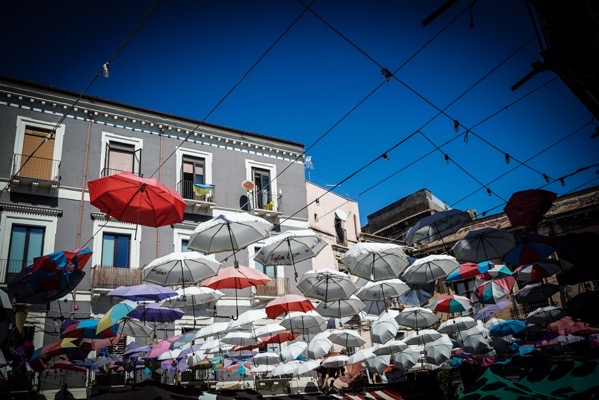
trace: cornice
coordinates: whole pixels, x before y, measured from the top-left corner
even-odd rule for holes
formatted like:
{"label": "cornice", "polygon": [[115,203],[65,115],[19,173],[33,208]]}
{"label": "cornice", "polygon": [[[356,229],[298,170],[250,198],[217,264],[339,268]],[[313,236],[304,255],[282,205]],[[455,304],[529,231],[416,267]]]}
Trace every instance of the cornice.
{"label": "cornice", "polygon": [[25,213],[41,215],[58,216],[62,216],[63,211],[62,209],[54,208],[42,207],[30,205],[26,205],[17,203],[0,203],[0,208],[4,211],[9,211]]}

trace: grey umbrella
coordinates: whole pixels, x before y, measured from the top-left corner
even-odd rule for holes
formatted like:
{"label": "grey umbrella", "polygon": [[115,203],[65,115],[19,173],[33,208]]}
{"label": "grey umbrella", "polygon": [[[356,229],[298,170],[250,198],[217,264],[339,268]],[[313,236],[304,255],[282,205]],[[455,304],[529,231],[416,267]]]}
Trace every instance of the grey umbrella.
{"label": "grey umbrella", "polygon": [[409,307],[411,308],[406,308],[401,311],[396,318],[396,320],[399,325],[408,327],[414,329],[426,328],[429,327],[439,319],[432,310],[420,307]]}
{"label": "grey umbrella", "polygon": [[351,274],[373,281],[377,281],[396,278],[409,264],[408,259],[401,246],[389,243],[358,243],[338,259],[346,266]]}
{"label": "grey umbrella", "polygon": [[554,306],[547,306],[538,308],[531,312],[526,316],[526,322],[538,325],[542,325],[550,323],[556,321],[560,319],[566,315],[566,311],[558,307]]}
{"label": "grey umbrella", "polygon": [[463,226],[472,219],[470,214],[464,211],[454,209],[450,209],[434,213],[435,214],[422,218],[408,230],[403,240],[408,244],[429,243],[439,240],[443,240],[444,237],[457,232]]}
{"label": "grey umbrella", "polygon": [[487,333],[483,326],[477,325],[469,329],[461,331],[458,337],[458,341],[464,350],[469,353],[478,354],[488,352],[489,346],[489,342],[487,338]]}
{"label": "grey umbrella", "polygon": [[372,372],[381,373],[389,366],[391,358],[390,354],[385,355],[376,355],[365,360],[368,369],[372,374]]}
{"label": "grey umbrella", "polygon": [[454,257],[446,255],[431,255],[416,260],[406,269],[402,275],[402,279],[411,284],[425,284],[445,277],[454,270],[460,266]]}
{"label": "grey umbrella", "polygon": [[164,286],[173,286],[182,285],[183,287],[195,284],[205,279],[216,275],[221,264],[215,260],[195,251],[188,252],[174,252],[154,260],[143,269],[143,281],[153,283]]}
{"label": "grey umbrella", "polygon": [[516,246],[514,235],[509,232],[504,230],[487,227],[480,229],[471,231],[463,238],[457,242],[452,249],[455,256],[460,262],[464,262],[468,261],[476,263],[496,259],[500,259],[508,252]]}
{"label": "grey umbrella", "polygon": [[316,307],[316,311],[324,317],[328,317],[339,318],[356,315],[367,306],[356,296],[352,294],[349,299],[343,299],[326,302],[322,302]]}
{"label": "grey umbrella", "polygon": [[394,339],[399,329],[399,325],[394,318],[400,313],[394,310],[389,310],[381,315],[371,326],[371,338],[373,343],[378,343],[383,344],[387,342],[392,339]]}
{"label": "grey umbrella", "polygon": [[311,270],[304,273],[297,286],[298,288],[305,296],[324,301],[324,302],[343,299],[347,299],[356,291],[356,287],[349,276],[345,273],[330,269],[321,269],[319,270]]}

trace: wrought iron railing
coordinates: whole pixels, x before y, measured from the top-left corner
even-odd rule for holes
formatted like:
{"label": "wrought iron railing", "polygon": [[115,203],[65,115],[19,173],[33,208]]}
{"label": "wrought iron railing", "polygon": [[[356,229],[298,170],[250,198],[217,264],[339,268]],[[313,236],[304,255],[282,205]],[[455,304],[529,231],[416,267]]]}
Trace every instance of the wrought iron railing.
{"label": "wrought iron railing", "polygon": [[0,282],[5,283],[10,283],[22,269],[26,267],[27,263],[23,260],[5,259],[0,259]]}
{"label": "wrought iron railing", "polygon": [[282,204],[281,200],[282,196],[277,196],[267,191],[253,191],[248,193],[248,211],[256,210],[260,210],[280,212],[282,211]]}
{"label": "wrought iron railing", "polygon": [[128,172],[135,173],[133,174],[140,176],[138,177],[143,177],[143,175],[141,172],[137,172],[128,170],[120,170],[108,168],[105,168],[101,170],[101,177],[111,176],[122,172]]}
{"label": "wrought iron railing", "polygon": [[214,203],[215,185],[207,185],[209,184],[199,185],[195,184],[193,181],[187,180],[181,180],[178,184],[178,191],[181,196],[185,199],[202,201]]}
{"label": "wrought iron railing", "polygon": [[290,293],[289,284],[289,278],[276,277],[269,281],[266,285],[256,286],[256,296],[265,296],[276,297]]}
{"label": "wrought iron railing", "polygon": [[142,283],[142,269],[138,268],[122,268],[118,267],[95,265],[92,270],[91,288],[115,288],[119,286],[127,286],[138,285]]}
{"label": "wrought iron railing", "polygon": [[21,154],[14,154],[14,158],[12,176],[16,176],[53,181],[60,181],[60,170],[61,160],[57,160],[33,156]]}

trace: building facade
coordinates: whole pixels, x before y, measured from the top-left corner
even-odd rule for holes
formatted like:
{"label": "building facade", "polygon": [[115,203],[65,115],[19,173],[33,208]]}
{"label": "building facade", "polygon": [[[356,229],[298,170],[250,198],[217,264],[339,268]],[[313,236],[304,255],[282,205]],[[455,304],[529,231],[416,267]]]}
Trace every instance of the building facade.
{"label": "building facade", "polygon": [[[195,225],[218,215],[247,211],[271,221],[278,231],[306,227],[308,223],[302,144],[295,142],[224,127],[89,96],[80,97],[77,93],[28,82],[0,78],[0,147],[3,154],[0,164],[0,185],[4,188],[0,197],[0,287],[5,290],[7,283],[36,257],[56,251],[89,247],[94,253],[85,270],[87,275],[75,291],[59,301],[30,307],[24,333],[37,347],[57,339],[58,326],[66,317],[84,318],[100,315],[119,300],[105,295],[116,286],[142,283],[142,268],[156,258],[174,252],[185,251]],[[186,201],[184,220],[176,225],[152,228],[122,222],[108,218],[90,203],[87,181],[114,174],[126,170],[145,178],[154,178],[178,192]],[[260,247],[259,243],[235,255],[242,265],[256,266],[275,279],[269,287],[239,291],[240,312],[250,307],[254,296],[273,298],[289,291],[289,272],[284,268],[269,268],[253,263],[253,254]],[[225,289],[225,295],[212,310],[204,310],[202,324],[214,322],[213,315],[230,316],[235,308],[234,291]],[[234,264],[230,253],[214,255],[225,266]],[[193,317],[186,317],[177,327],[193,326]],[[252,181],[253,190],[242,187],[244,181]]]}

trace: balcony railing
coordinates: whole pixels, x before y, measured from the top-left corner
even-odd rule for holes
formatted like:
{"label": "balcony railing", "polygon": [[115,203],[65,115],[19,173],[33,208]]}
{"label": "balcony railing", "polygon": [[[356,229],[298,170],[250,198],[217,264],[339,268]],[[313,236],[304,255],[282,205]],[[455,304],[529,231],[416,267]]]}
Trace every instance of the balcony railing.
{"label": "balcony railing", "polygon": [[263,296],[276,297],[290,293],[289,284],[289,278],[275,277],[277,278],[272,278],[272,280],[265,285],[257,286],[255,287],[256,291],[256,296]]}
{"label": "balcony railing", "polygon": [[26,267],[26,263],[22,260],[6,259],[0,259],[0,283],[10,283],[21,270]]}
{"label": "balcony railing", "polygon": [[193,181],[185,180],[181,180],[178,184],[178,192],[184,199],[197,201],[202,202],[214,203],[215,185],[195,185]]}
{"label": "balcony railing", "polygon": [[61,163],[62,161],[20,154],[15,154],[14,157],[13,170],[11,175],[15,176],[45,180],[50,181],[56,181],[60,180],[59,172]]}
{"label": "balcony railing", "polygon": [[96,265],[92,269],[92,275],[91,284],[92,288],[102,288],[111,289],[120,286],[127,286],[138,285],[142,283],[142,269],[138,268],[121,268],[117,267]]}
{"label": "balcony railing", "polygon": [[271,214],[280,214],[282,211],[282,197],[274,195],[266,191],[259,191],[257,192],[248,192],[248,200],[247,209],[254,214],[261,216],[265,216]]}
{"label": "balcony railing", "polygon": [[101,177],[111,176],[122,172],[128,172],[135,173],[133,174],[140,176],[138,177],[143,177],[143,174],[139,172],[135,172],[130,170],[120,170],[108,168],[105,168],[101,170]]}

